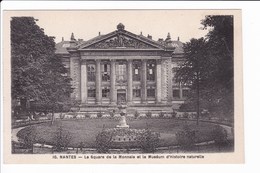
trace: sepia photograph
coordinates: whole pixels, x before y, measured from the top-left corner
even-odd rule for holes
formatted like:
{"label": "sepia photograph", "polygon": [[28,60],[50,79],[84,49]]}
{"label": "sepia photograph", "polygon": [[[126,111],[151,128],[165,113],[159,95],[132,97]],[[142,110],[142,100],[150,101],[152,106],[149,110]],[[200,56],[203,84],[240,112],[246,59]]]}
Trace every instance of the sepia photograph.
{"label": "sepia photograph", "polygon": [[3,73],[11,82],[3,88],[10,93],[4,101],[6,114],[4,120],[5,160],[9,163],[34,163],[35,156],[47,163],[51,162],[60,163],[70,162],[91,163],[99,161],[119,162],[162,162],[169,163],[180,162],[239,163],[243,162],[243,133],[242,88],[241,10],[115,10],[45,11],[31,11],[4,11],[6,42],[9,49],[8,56],[4,57],[4,63],[9,64]]}

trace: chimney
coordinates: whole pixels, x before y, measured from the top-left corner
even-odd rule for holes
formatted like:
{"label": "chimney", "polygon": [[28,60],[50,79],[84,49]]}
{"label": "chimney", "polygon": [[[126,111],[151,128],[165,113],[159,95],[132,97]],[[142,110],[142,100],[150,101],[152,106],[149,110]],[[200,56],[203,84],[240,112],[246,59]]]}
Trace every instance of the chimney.
{"label": "chimney", "polygon": [[62,43],[64,41],[64,37],[62,37]]}
{"label": "chimney", "polygon": [[141,36],[143,36],[142,31],[140,33]]}
{"label": "chimney", "polygon": [[75,36],[74,38],[74,33],[72,33],[71,36],[71,41],[76,41]]}
{"label": "chimney", "polygon": [[180,39],[178,35],[177,41],[180,41]]}
{"label": "chimney", "polygon": [[147,38],[152,39],[152,36],[148,34]]}
{"label": "chimney", "polygon": [[101,32],[99,32],[98,34],[100,37],[101,33]]}

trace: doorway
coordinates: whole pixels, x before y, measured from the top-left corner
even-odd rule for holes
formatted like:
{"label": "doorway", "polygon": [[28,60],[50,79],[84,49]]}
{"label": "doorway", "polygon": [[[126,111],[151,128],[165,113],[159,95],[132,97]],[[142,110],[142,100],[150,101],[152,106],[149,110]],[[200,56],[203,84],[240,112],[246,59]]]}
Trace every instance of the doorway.
{"label": "doorway", "polygon": [[118,89],[117,92],[117,99],[118,103],[126,103],[126,90],[124,89]]}

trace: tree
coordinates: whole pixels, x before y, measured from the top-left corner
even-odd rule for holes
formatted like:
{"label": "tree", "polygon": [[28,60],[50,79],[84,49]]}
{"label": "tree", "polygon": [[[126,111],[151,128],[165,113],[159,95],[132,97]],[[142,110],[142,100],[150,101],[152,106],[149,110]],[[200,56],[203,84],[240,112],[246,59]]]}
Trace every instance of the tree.
{"label": "tree", "polygon": [[196,103],[197,117],[197,124],[199,123],[200,111],[200,99],[201,99],[200,95],[201,95],[200,91],[204,89],[205,85],[204,85],[207,81],[211,72],[210,72],[213,64],[209,61],[208,60],[207,43],[205,39],[203,38],[199,38],[201,39],[191,39],[189,43],[184,44],[185,61],[177,72],[176,75],[176,80],[182,84],[191,84],[190,87],[191,85],[190,99],[187,101],[191,101],[192,103]]}
{"label": "tree", "polygon": [[234,105],[234,64],[233,66],[234,60],[234,50],[233,45],[234,45],[233,41],[234,37],[233,16],[206,16],[204,20],[203,19],[201,23],[205,29],[211,28],[209,32],[206,37],[208,40],[209,49],[210,53],[210,57],[213,62],[215,62],[215,67],[212,72],[212,76],[215,76],[208,82],[210,90],[209,92],[212,98],[210,99],[213,104],[211,104],[211,108],[212,108],[214,112],[218,112],[223,115],[228,116],[233,115]]}
{"label": "tree", "polygon": [[195,39],[191,39],[189,43],[184,44],[185,61],[177,72],[177,80],[183,83],[189,83],[191,88],[190,94],[187,100],[188,105],[196,106],[197,114],[197,123],[198,123],[200,111],[202,108],[207,109],[219,115],[221,114],[228,115],[233,115],[233,104],[234,100],[233,81],[233,16],[208,16],[200,23],[205,27],[202,29],[209,29],[209,32],[205,38]]}
{"label": "tree", "polygon": [[62,64],[61,59],[55,55],[55,46],[54,37],[50,37],[44,34],[44,31],[36,23],[37,20],[32,17],[13,17],[11,21],[11,56],[12,68],[11,72],[12,78],[12,99],[16,99],[33,100],[35,104],[42,105],[49,111],[53,112],[58,109],[63,102],[69,100],[69,95],[72,91],[70,83],[70,79],[66,74],[67,72],[65,68]]}

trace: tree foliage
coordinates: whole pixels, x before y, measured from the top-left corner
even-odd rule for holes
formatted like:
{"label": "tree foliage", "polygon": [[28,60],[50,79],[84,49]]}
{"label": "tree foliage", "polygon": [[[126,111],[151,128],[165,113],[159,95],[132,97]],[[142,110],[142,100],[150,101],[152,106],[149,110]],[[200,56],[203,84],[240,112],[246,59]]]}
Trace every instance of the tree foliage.
{"label": "tree foliage", "polygon": [[190,95],[186,103],[197,110],[197,115],[203,109],[207,109],[220,115],[233,115],[233,98],[234,94],[233,83],[233,58],[233,16],[206,16],[204,20],[202,20],[203,29],[208,29],[209,31],[205,38],[192,39],[184,45],[185,61],[177,72],[177,81],[189,84],[191,88]]}
{"label": "tree foliage", "polygon": [[53,112],[58,103],[63,103],[69,99],[69,95],[72,91],[70,83],[70,78],[66,75],[67,71],[61,62],[61,58],[55,55],[55,46],[54,37],[50,37],[45,34],[42,28],[39,27],[36,23],[37,20],[32,17],[13,17],[11,21],[11,61],[12,67],[11,71],[12,79],[12,99],[23,98],[27,100],[34,100],[36,104],[43,104],[46,108],[50,108]]}

